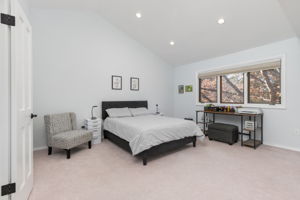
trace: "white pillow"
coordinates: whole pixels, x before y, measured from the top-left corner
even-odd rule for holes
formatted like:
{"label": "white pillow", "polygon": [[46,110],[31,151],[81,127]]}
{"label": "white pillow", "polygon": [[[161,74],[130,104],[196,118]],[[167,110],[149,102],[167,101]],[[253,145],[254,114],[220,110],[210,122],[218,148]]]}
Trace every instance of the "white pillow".
{"label": "white pillow", "polygon": [[133,117],[134,116],[148,115],[152,114],[148,109],[144,107],[139,107],[141,108],[129,108],[130,111]]}
{"label": "white pillow", "polygon": [[106,109],[107,114],[108,112],[109,117],[115,118],[120,117],[130,117],[132,116],[130,112],[128,107],[124,107],[126,108],[114,108]]}

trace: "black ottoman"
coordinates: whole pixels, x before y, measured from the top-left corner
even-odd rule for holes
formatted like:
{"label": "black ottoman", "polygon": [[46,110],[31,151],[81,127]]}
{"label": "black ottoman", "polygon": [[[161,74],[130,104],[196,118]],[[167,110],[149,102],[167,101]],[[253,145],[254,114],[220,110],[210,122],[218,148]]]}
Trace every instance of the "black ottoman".
{"label": "black ottoman", "polygon": [[208,136],[209,140],[214,140],[227,143],[231,145],[234,143],[236,143],[238,140],[238,127],[234,125],[219,123],[213,123],[215,124],[210,124],[208,127]]}

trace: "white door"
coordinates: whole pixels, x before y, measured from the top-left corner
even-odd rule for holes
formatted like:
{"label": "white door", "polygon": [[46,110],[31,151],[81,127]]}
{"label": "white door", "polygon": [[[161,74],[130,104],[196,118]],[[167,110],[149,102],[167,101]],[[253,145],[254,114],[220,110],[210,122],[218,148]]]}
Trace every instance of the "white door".
{"label": "white door", "polygon": [[11,30],[11,137],[12,141],[11,150],[11,174],[12,182],[16,182],[16,193],[11,195],[13,200],[26,200],[31,192],[33,185],[33,125],[31,117],[32,109],[32,38],[32,31],[31,26],[23,10],[17,0],[11,0],[11,12],[15,17],[15,25]]}
{"label": "white door", "polygon": [[[10,181],[10,121],[9,117],[10,113],[10,78],[9,65],[10,55],[9,51],[10,47],[10,27],[6,25],[0,23],[0,95],[1,93],[0,102],[0,129],[1,131],[0,136],[1,136],[0,141],[0,186],[7,185]],[[0,13],[9,13],[9,4],[8,0],[0,0]],[[8,200],[8,196],[2,196],[0,191],[0,200]]]}

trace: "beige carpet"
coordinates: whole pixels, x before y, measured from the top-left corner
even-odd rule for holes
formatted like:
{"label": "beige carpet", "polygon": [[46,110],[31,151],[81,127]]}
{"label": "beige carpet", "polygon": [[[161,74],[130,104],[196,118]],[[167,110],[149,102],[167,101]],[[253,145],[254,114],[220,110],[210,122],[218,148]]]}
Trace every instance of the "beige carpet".
{"label": "beige carpet", "polygon": [[255,150],[246,147],[242,147],[238,144],[231,146],[222,143],[206,141],[204,143],[198,142],[196,149],[189,146],[180,150],[158,158],[150,160],[147,166],[143,166],[141,162],[110,142],[106,140],[99,145],[94,145],[91,151],[84,146],[74,151],[70,160],[66,160],[63,151],[54,151],[53,155],[47,156],[47,150],[38,151],[34,152],[34,187],[29,200],[122,200],[248,200],[300,200],[300,153],[275,148],[266,146],[262,146]]}

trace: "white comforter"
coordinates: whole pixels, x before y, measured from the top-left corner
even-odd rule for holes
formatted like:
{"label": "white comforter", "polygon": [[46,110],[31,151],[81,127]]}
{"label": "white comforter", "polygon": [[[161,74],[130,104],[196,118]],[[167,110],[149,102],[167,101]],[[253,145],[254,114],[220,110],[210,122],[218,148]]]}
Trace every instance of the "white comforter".
{"label": "white comforter", "polygon": [[154,146],[167,142],[180,139],[191,136],[199,136],[203,138],[205,137],[199,127],[192,121],[155,115],[147,115],[143,116],[132,117],[114,118],[106,118],[104,122],[104,129],[109,131],[113,133],[123,139],[129,142],[133,155],[135,155]]}

